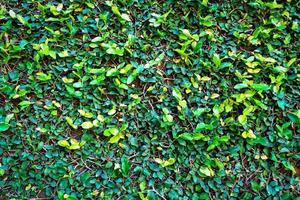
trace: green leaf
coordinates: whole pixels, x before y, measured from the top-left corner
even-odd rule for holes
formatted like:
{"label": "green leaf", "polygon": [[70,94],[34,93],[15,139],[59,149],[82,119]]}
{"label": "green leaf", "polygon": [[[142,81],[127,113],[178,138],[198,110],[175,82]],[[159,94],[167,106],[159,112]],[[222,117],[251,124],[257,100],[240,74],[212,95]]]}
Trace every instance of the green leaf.
{"label": "green leaf", "polygon": [[246,115],[240,115],[238,118],[239,123],[243,125],[245,125],[247,123],[247,119]]}
{"label": "green leaf", "polygon": [[292,165],[293,164],[288,161],[283,161],[282,163],[286,169],[290,170],[294,173],[292,174],[296,174],[296,170],[294,166]]}
{"label": "green leaf", "polygon": [[172,165],[177,161],[173,158],[169,158],[169,159],[163,162],[162,166],[165,167]]}
{"label": "green leaf", "polygon": [[80,145],[78,141],[75,139],[71,139],[70,142],[71,144],[68,148],[71,150],[80,149]]}
{"label": "green leaf", "polygon": [[37,74],[36,72],[37,79],[41,81],[47,81],[51,80],[51,74],[48,75],[42,72],[38,72]]}
{"label": "green leaf", "polygon": [[188,133],[184,133],[178,136],[178,138],[179,138],[190,141],[199,140],[201,140],[207,137],[207,136],[204,135],[200,133],[193,133],[195,134]]}
{"label": "green leaf", "polygon": [[122,172],[124,176],[128,176],[130,167],[131,166],[130,162],[126,156],[123,156],[121,159],[121,166]]}
{"label": "green leaf", "polygon": [[207,167],[200,167],[200,172],[209,177],[214,176],[214,172],[210,169]]}
{"label": "green leaf", "polygon": [[3,132],[8,130],[10,126],[9,124],[5,123],[1,122],[3,123],[0,122],[0,132]]}
{"label": "green leaf", "polygon": [[118,16],[121,16],[121,14],[118,7],[115,5],[111,5],[112,12]]}
{"label": "green leaf", "polygon": [[60,140],[59,142],[58,140],[58,145],[64,147],[69,148],[70,146],[69,142],[66,140]]}
{"label": "green leaf", "polygon": [[13,10],[9,10],[9,14],[12,18],[16,18],[16,14]]}
{"label": "green leaf", "polygon": [[20,104],[17,104],[23,108],[25,108],[31,105],[31,102],[29,101],[23,101],[19,103]]}
{"label": "green leaf", "polygon": [[175,88],[173,88],[172,93],[172,94],[176,99],[177,101],[181,101],[182,99],[182,95],[179,89]]}
{"label": "green leaf", "polygon": [[213,60],[214,64],[218,67],[220,67],[221,63],[221,60],[218,54],[214,54],[213,56]]}
{"label": "green leaf", "polygon": [[93,127],[93,123],[89,121],[85,121],[87,122],[83,122],[81,125],[83,129],[91,129]]}
{"label": "green leaf", "polygon": [[171,122],[169,123],[173,122],[173,116],[169,114],[163,116],[164,121],[169,122]]}
{"label": "green leaf", "polygon": [[256,90],[259,91],[265,91],[270,89],[270,86],[266,84],[253,84],[251,87]]}
{"label": "green leaf", "polygon": [[94,4],[89,2],[85,2],[86,5],[90,8],[94,9],[95,7],[95,5]]}
{"label": "green leaf", "polygon": [[155,158],[154,160],[163,167],[166,167],[174,164],[176,161],[174,158],[170,158],[167,160],[163,160],[159,158]]}
{"label": "green leaf", "polygon": [[108,137],[112,135],[116,135],[120,132],[119,131],[116,127],[110,127],[112,128],[105,129],[103,134],[105,134],[103,135]]}
{"label": "green leaf", "polygon": [[239,83],[241,84],[236,84],[234,87],[234,89],[240,90],[241,89],[246,88],[249,86],[247,84]]}
{"label": "green leaf", "polygon": [[256,137],[253,131],[251,129],[247,131],[245,131],[242,133],[242,137],[246,139],[246,138],[255,139]]}
{"label": "green leaf", "polygon": [[75,91],[74,87],[67,85],[65,85],[66,88],[69,94],[74,95],[75,93]]}
{"label": "green leaf", "polygon": [[13,112],[12,114],[8,114],[5,118],[5,123],[9,123],[10,121],[14,116]]}
{"label": "green leaf", "polygon": [[131,21],[130,17],[129,16],[129,15],[123,13],[122,15],[121,13],[121,18],[125,20],[126,21]]}
{"label": "green leaf", "polygon": [[64,58],[69,56],[69,54],[67,50],[65,50],[63,51],[59,53],[58,52],[59,57]]}
{"label": "green leaf", "polygon": [[137,70],[133,70],[133,72],[128,76],[127,81],[126,83],[129,84],[131,84],[135,79],[138,75],[138,74]]}
{"label": "green leaf", "polygon": [[17,18],[19,21],[20,22],[24,25],[28,25],[27,21],[20,15],[17,15]]}
{"label": "green leaf", "polygon": [[116,109],[115,108],[111,108],[113,109],[109,110],[107,114],[110,115],[114,115],[116,113]]}
{"label": "green leaf", "polygon": [[111,76],[115,76],[119,74],[119,73],[118,69],[114,68],[112,68],[108,70],[106,74],[106,76],[110,77]]}
{"label": "green leaf", "polygon": [[66,117],[66,120],[67,122],[72,128],[76,129],[79,127],[73,124],[73,121],[70,117]]}
{"label": "green leaf", "polygon": [[5,170],[1,169],[0,170],[0,177],[4,175],[5,174]]}
{"label": "green leaf", "polygon": [[123,133],[117,133],[117,134],[110,138],[111,139],[107,142],[110,143],[117,143],[120,139],[124,137],[122,134]]}
{"label": "green leaf", "polygon": [[143,191],[146,189],[147,185],[148,184],[144,181],[140,183],[139,186],[140,190]]}

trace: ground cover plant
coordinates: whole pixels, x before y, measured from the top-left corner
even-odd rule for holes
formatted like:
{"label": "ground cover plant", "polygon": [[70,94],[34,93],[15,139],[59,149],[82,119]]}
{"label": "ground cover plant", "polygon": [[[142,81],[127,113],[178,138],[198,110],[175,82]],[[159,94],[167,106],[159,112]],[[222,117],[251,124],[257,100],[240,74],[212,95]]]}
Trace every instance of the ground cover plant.
{"label": "ground cover plant", "polygon": [[257,0],[116,0],[112,1],[74,0],[66,1],[34,0],[9,0],[0,2],[0,195],[1,199],[139,199],[299,199],[300,193],[299,171],[300,145],[300,64],[299,60],[300,34],[300,3],[296,0],[275,1]]}

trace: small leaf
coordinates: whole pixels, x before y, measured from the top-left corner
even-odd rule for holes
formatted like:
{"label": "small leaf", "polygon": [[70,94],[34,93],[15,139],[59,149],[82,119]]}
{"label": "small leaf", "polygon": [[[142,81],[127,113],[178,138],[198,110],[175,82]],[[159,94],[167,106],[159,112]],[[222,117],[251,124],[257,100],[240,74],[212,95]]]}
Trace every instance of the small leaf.
{"label": "small leaf", "polygon": [[110,127],[112,128],[105,129],[103,133],[105,137],[106,136],[108,137],[112,135],[117,135],[119,132],[119,130],[115,127]]}
{"label": "small leaf", "polygon": [[121,18],[127,21],[131,21],[131,20],[128,14],[123,14],[125,13],[121,14]]}
{"label": "small leaf", "polygon": [[110,143],[117,143],[120,139],[124,137],[122,134],[123,133],[119,133],[115,135],[116,136],[111,137],[109,141],[107,142]]}
{"label": "small leaf", "polygon": [[171,122],[173,122],[173,116],[169,114],[165,115],[164,116],[164,121]]}
{"label": "small leaf", "polygon": [[69,54],[67,50],[65,50],[63,51],[59,53],[58,52],[59,57],[63,57],[62,58],[70,56],[69,55]]}
{"label": "small leaf", "polygon": [[242,137],[246,139],[246,138],[255,139],[256,137],[252,130],[251,129],[247,131],[245,131],[242,133]]}
{"label": "small leaf", "polygon": [[127,81],[127,82],[125,83],[130,84],[134,81],[138,74],[137,70],[133,70],[133,72],[128,76]]}
{"label": "small leaf", "polygon": [[0,177],[4,175],[5,174],[5,170],[1,169],[0,170]]}
{"label": "small leaf", "polygon": [[245,115],[241,115],[238,117],[238,121],[243,125],[245,125],[247,121],[247,117]]}
{"label": "small leaf", "polygon": [[251,87],[256,90],[259,91],[265,91],[269,89],[271,87],[269,85],[265,84],[253,84]]}
{"label": "small leaf", "polygon": [[58,145],[64,147],[69,148],[70,146],[69,142],[66,140],[60,140],[59,142],[58,140]]}
{"label": "small leaf", "polygon": [[94,38],[90,41],[94,43],[99,42],[103,40],[102,37],[98,37],[100,36]]}
{"label": "small leaf", "polygon": [[114,115],[116,113],[116,109],[114,108],[112,108],[112,109],[108,111],[108,115]]}
{"label": "small leaf", "polygon": [[59,3],[57,7],[56,6],[56,10],[59,12],[62,11],[63,5],[62,3]]}
{"label": "small leaf", "polygon": [[83,129],[89,129],[93,127],[93,123],[89,121],[87,121],[81,124],[81,125]]}
{"label": "small leaf", "polygon": [[95,5],[94,4],[89,2],[85,2],[85,3],[89,8],[94,9],[95,7]]}
{"label": "small leaf", "polygon": [[295,58],[292,58],[287,64],[288,68],[289,67],[297,60],[296,56]]}
{"label": "small leaf", "polygon": [[77,126],[73,124],[73,120],[69,117],[66,117],[66,120],[67,122],[72,128],[77,129],[78,127]]}
{"label": "small leaf", "polygon": [[175,88],[173,88],[172,93],[172,94],[176,99],[177,101],[181,101],[182,99],[182,95],[179,89]]}
{"label": "small leaf", "polygon": [[36,72],[37,78],[38,80],[43,81],[47,81],[51,80],[51,74],[48,75],[42,72],[38,72],[37,74]]}
{"label": "small leaf", "polygon": [[23,108],[29,107],[28,106],[32,103],[29,101],[23,101],[18,104],[18,105],[22,107]]}
{"label": "small leaf", "polygon": [[247,88],[249,86],[247,84],[239,83],[241,84],[236,84],[234,87],[234,89],[240,90],[239,89]]}
{"label": "small leaf", "polygon": [[13,10],[9,10],[9,14],[12,18],[16,18],[16,14]]}
{"label": "small leaf", "polygon": [[63,82],[66,83],[73,83],[74,81],[74,79],[70,78],[70,79],[66,77],[62,78]]}
{"label": "small leaf", "polygon": [[165,167],[169,166],[174,164],[176,160],[173,158],[169,158],[169,159],[163,162],[162,166]]}
{"label": "small leaf", "polygon": [[79,142],[77,140],[72,138],[70,141],[71,145],[69,147],[70,151],[71,150],[79,149],[80,147]]}
{"label": "small leaf", "polygon": [[219,97],[220,95],[216,93],[214,93],[211,95],[211,99],[214,99]]}
{"label": "small leaf", "polygon": [[163,160],[159,158],[156,158],[153,160],[159,164],[162,164],[164,161]]}
{"label": "small leaf", "polygon": [[22,16],[18,14],[17,17],[17,18],[19,21],[20,22],[24,25],[28,25],[28,22],[26,21],[25,20]]}
{"label": "small leaf", "polygon": [[218,67],[220,67],[221,63],[221,60],[218,54],[214,54],[213,56],[213,60],[214,64]]}
{"label": "small leaf", "polygon": [[214,174],[212,170],[207,167],[200,167],[200,172],[204,174],[206,174],[204,175],[211,177],[209,176],[214,176]]}
{"label": "small leaf", "polygon": [[12,118],[13,118],[14,114],[12,113],[13,114],[8,114],[5,118],[5,123],[9,123]]}
{"label": "small leaf", "polygon": [[206,136],[200,133],[193,133],[195,134],[188,133],[184,133],[178,136],[178,138],[179,138],[190,141],[196,140],[200,140],[206,137]]}
{"label": "small leaf", "polygon": [[2,123],[4,122],[0,123],[0,132],[3,132],[9,129],[10,125],[6,123]]}
{"label": "small leaf", "polygon": [[121,159],[121,167],[123,175],[127,176],[129,174],[129,170],[131,165],[130,162],[126,156],[123,156]]}

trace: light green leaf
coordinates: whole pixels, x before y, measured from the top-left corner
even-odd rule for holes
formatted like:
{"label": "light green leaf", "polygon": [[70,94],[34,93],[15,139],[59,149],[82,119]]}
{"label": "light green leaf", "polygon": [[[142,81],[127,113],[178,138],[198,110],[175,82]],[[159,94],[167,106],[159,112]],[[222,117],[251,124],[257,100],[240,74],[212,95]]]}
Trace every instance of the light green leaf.
{"label": "light green leaf", "polygon": [[239,89],[247,88],[249,86],[247,84],[239,83],[241,84],[236,84],[234,87],[234,89],[240,90]]}
{"label": "light green leaf", "polygon": [[106,76],[110,77],[111,76],[115,76],[119,74],[119,73],[118,69],[114,68],[112,68],[108,70],[106,74]]}
{"label": "light green leaf", "polygon": [[116,113],[116,109],[114,108],[112,108],[112,109],[108,111],[108,115],[114,115]]}
{"label": "light green leaf", "polygon": [[208,137],[200,133],[193,133],[195,134],[189,133],[184,133],[178,136],[178,138],[179,138],[190,141],[199,140],[204,139],[202,138]]}
{"label": "light green leaf", "polygon": [[175,88],[173,88],[172,93],[172,94],[176,99],[177,101],[181,101],[182,99],[182,95],[179,89]]}
{"label": "light green leaf", "polygon": [[59,57],[63,57],[62,58],[70,56],[69,55],[69,54],[67,50],[65,50],[63,51],[59,53],[58,52]]}
{"label": "light green leaf", "polygon": [[66,140],[60,140],[59,142],[58,140],[58,145],[64,147],[69,148],[70,146],[69,142]]}
{"label": "light green leaf", "polygon": [[221,63],[221,60],[218,54],[214,54],[213,56],[213,60],[214,64],[218,67],[220,67]]}
{"label": "light green leaf", "polygon": [[36,72],[37,79],[41,81],[47,81],[51,80],[51,74],[48,75],[42,72],[38,72],[37,74]]}
{"label": "light green leaf", "polygon": [[81,125],[83,129],[91,129],[93,127],[93,123],[89,121],[87,121],[81,124]]}
{"label": "light green leaf", "polygon": [[127,21],[131,21],[131,20],[128,14],[123,14],[125,13],[121,14],[121,18]]}
{"label": "light green leaf", "polygon": [[107,136],[107,137],[112,135],[116,135],[120,132],[119,131],[116,127],[110,127],[112,128],[105,129],[103,134],[105,135],[103,136]]}
{"label": "light green leaf", "polygon": [[200,172],[207,176],[212,177],[210,176],[214,176],[214,172],[210,169],[207,167],[200,167]]}
{"label": "light green leaf", "polygon": [[79,127],[73,124],[73,120],[69,117],[67,115],[66,119],[67,123],[73,128],[76,129]]}
{"label": "light green leaf", "polygon": [[71,150],[79,149],[80,147],[79,142],[75,139],[71,139],[70,141],[71,145],[69,147],[70,151]]}
{"label": "light green leaf", "polygon": [[173,116],[169,114],[165,115],[164,116],[164,121],[171,122],[173,122]]}
{"label": "light green leaf", "polygon": [[107,142],[110,143],[117,143],[120,139],[124,137],[122,134],[123,133],[119,133],[117,134],[110,138],[111,139]]}
{"label": "light green leaf", "polygon": [[16,14],[13,10],[9,10],[9,14],[12,18],[16,18]]}
{"label": "light green leaf", "polygon": [[119,18],[121,15],[121,14],[117,6],[113,5],[111,5],[112,12],[118,16]]}
{"label": "light green leaf", "polygon": [[245,125],[247,121],[247,119],[246,115],[240,115],[238,118],[239,123],[242,123],[240,124]]}
{"label": "light green leaf", "polygon": [[18,104],[18,105],[22,107],[23,108],[29,107],[28,106],[32,103],[29,101],[23,101]]}
{"label": "light green leaf", "polygon": [[5,170],[1,169],[0,170],[0,177],[4,175],[5,174]]}
{"label": "light green leaf", "polygon": [[163,162],[162,166],[165,167],[172,165],[177,161],[173,158],[169,158],[169,159]]}

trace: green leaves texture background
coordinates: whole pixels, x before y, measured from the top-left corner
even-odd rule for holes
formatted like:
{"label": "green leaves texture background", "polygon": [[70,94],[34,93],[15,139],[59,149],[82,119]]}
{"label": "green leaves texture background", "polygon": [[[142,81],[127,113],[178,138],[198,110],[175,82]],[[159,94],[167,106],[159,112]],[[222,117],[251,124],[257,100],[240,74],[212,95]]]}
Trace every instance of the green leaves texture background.
{"label": "green leaves texture background", "polygon": [[103,1],[90,0],[50,1],[10,0],[0,2],[0,199],[28,199],[33,198],[60,199],[223,199],[299,199],[300,139],[300,65],[299,61],[300,35],[300,3],[295,0],[238,0],[224,1],[202,0],[163,1],[153,0],[125,0]]}

